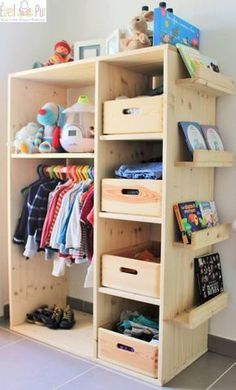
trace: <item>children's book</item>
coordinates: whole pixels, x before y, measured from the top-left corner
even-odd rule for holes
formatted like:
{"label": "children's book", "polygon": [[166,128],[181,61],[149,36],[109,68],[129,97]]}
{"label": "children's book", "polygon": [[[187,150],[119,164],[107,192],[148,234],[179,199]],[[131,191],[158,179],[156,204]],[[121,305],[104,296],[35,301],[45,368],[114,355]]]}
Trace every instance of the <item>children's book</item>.
{"label": "children's book", "polygon": [[193,153],[194,150],[206,150],[207,146],[205,141],[203,135],[200,125],[196,122],[182,122],[182,121],[178,123],[179,128],[182,132],[183,136],[184,134],[185,141],[190,152]]}
{"label": "children's book", "polygon": [[204,223],[206,228],[208,228],[216,226],[219,222],[217,213],[215,203],[214,201],[196,201],[196,203],[199,207],[201,214],[203,222]]}
{"label": "children's book", "polygon": [[216,60],[213,59],[200,53],[197,49],[187,46],[183,44],[177,43],[176,46],[186,66],[191,77],[195,77],[196,70],[198,65],[202,65],[207,68],[213,70],[211,71],[219,72],[219,68]]}
{"label": "children's book", "polygon": [[198,205],[195,201],[190,201],[192,202],[188,202],[178,203],[181,219],[184,231],[186,233],[188,240],[189,243],[191,243],[191,233],[205,228],[204,220],[203,220],[200,209]]}
{"label": "children's book", "polygon": [[223,151],[224,149],[223,143],[218,130],[217,126],[201,125],[202,132],[206,142],[207,146],[209,150],[219,151]]}
{"label": "children's book", "polygon": [[194,258],[195,268],[195,275],[197,283],[200,300],[200,303],[203,303],[209,300],[224,291],[223,284],[222,270],[221,265],[219,253],[214,253],[206,255],[199,257]]}
{"label": "children's book", "polygon": [[189,244],[189,240],[183,224],[180,212],[179,206],[178,204],[174,204],[173,208],[175,213],[176,218],[181,236],[183,243],[188,244]]}

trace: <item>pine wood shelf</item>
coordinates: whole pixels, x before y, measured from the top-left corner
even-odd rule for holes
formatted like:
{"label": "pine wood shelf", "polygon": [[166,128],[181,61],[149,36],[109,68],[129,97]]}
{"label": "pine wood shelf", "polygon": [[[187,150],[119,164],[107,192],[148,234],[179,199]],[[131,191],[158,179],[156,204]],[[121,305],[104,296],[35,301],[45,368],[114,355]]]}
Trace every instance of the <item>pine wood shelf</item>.
{"label": "pine wood shelf", "polygon": [[177,161],[174,165],[178,167],[195,168],[202,168],[207,167],[205,168],[216,167],[232,167],[234,163],[234,155],[232,152],[226,151],[219,151],[199,150],[195,150],[193,153],[193,161]]}
{"label": "pine wood shelf", "polygon": [[36,153],[32,154],[11,154],[11,158],[14,159],[94,159],[94,153]]}
{"label": "pine wood shelf", "polygon": [[100,138],[101,141],[120,141],[124,140],[131,141],[162,141],[163,139],[163,133],[147,133],[143,134],[126,134],[106,135],[101,135]]}
{"label": "pine wood shelf", "polygon": [[191,78],[179,79],[176,81],[177,85],[188,88],[192,88],[205,93],[216,96],[231,95],[235,94],[235,84],[233,80],[227,76],[221,73],[217,73],[206,68],[200,65],[196,68],[195,76]]}
{"label": "pine wood shelf", "polygon": [[190,329],[194,329],[208,320],[216,314],[222,310],[227,307],[228,301],[228,293],[224,292],[218,295],[207,302],[203,304],[193,308],[185,311],[176,317],[175,317],[173,321],[184,327]]}
{"label": "pine wood shelf", "polygon": [[174,242],[174,246],[191,250],[195,250],[203,248],[220,242],[228,239],[230,235],[230,224],[220,224],[216,226],[211,228],[200,230],[192,233],[191,238],[191,244],[185,244],[181,242]]}
{"label": "pine wood shelf", "polygon": [[116,213],[104,212],[100,212],[99,215],[100,218],[128,221],[143,222],[157,224],[162,224],[162,218],[154,217],[150,217],[135,215],[124,214]]}
{"label": "pine wood shelf", "polygon": [[113,296],[121,297],[132,300],[142,302],[159,306],[160,304],[160,299],[149,297],[142,295],[131,293],[121,290],[105,287],[100,287],[98,291],[103,294],[105,294]]}

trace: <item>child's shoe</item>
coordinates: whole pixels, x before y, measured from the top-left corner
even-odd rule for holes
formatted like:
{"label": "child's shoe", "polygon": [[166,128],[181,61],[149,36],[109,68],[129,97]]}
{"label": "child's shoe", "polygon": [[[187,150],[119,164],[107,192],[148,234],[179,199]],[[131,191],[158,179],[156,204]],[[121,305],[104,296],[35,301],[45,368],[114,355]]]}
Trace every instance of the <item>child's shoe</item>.
{"label": "child's shoe", "polygon": [[62,319],[60,323],[60,328],[63,329],[71,329],[74,325],[75,324],[74,313],[71,309],[69,305],[68,304],[64,310]]}
{"label": "child's shoe", "polygon": [[57,306],[55,306],[52,315],[47,319],[46,319],[45,323],[48,328],[53,329],[58,329],[63,316],[63,310]]}

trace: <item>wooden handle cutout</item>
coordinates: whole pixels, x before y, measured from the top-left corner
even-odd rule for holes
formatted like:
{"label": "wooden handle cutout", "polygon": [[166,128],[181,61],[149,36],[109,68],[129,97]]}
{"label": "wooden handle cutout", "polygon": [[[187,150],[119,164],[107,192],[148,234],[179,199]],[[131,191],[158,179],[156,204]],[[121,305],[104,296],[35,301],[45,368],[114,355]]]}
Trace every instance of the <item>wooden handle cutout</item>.
{"label": "wooden handle cutout", "polygon": [[117,346],[118,349],[120,349],[130,352],[135,352],[134,348],[128,346],[120,343],[118,343]]}
{"label": "wooden handle cutout", "polygon": [[138,115],[140,112],[141,111],[140,108],[127,108],[123,109],[122,113],[125,115]]}
{"label": "wooden handle cutout", "polygon": [[138,196],[139,194],[139,190],[137,189],[123,189],[121,190],[122,194],[127,195],[131,195]]}
{"label": "wooden handle cutout", "polygon": [[138,274],[138,271],[134,269],[122,267],[120,268],[120,272],[131,274],[136,275]]}

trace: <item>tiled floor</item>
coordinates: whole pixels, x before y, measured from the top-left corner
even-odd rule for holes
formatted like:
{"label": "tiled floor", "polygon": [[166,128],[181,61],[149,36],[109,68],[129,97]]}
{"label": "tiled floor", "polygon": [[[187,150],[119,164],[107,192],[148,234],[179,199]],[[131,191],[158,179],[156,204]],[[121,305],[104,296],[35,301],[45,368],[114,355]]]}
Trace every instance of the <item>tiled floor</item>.
{"label": "tiled floor", "polygon": [[[67,390],[118,390],[122,389],[129,390],[149,390],[158,388],[148,384],[107,369],[93,363],[75,357],[12,333],[5,328],[0,328],[0,389],[9,390],[54,390],[58,389]],[[208,353],[180,374],[165,387],[166,390],[205,390],[209,389],[214,390],[236,390],[236,361],[227,357],[211,353]]]}

